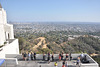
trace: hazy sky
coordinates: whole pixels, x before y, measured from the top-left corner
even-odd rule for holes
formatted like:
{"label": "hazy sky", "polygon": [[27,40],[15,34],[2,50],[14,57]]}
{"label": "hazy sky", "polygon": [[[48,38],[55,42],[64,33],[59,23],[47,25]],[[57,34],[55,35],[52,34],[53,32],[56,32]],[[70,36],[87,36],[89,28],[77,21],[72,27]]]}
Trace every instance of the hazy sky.
{"label": "hazy sky", "polygon": [[69,22],[67,21],[76,22],[100,22],[100,0],[0,0],[0,4],[1,3],[3,8],[7,11],[7,15],[8,21],[15,21],[20,22],[18,21],[25,22],[30,21],[30,22],[34,21],[35,22],[40,22],[53,21],[55,22],[60,21]]}

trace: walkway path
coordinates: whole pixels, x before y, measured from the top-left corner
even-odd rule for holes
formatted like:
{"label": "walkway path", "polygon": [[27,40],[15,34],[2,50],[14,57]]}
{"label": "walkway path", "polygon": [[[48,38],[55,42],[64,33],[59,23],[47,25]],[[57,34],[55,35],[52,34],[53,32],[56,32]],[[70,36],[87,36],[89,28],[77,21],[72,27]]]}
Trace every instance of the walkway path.
{"label": "walkway path", "polygon": [[[41,64],[41,67],[54,67],[54,63],[56,62],[50,62],[49,65],[47,61],[19,61],[19,65],[16,67],[39,67]],[[68,67],[76,67],[76,66],[73,61],[67,61],[68,65]],[[58,62],[57,61],[58,67],[62,67],[62,61]]]}

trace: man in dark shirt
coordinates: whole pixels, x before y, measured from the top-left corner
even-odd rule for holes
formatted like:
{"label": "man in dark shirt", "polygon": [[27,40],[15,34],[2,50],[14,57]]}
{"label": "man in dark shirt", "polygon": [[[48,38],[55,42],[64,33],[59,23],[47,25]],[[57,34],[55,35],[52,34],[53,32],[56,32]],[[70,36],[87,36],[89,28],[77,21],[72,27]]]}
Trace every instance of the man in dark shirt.
{"label": "man in dark shirt", "polygon": [[31,60],[33,60],[33,53],[31,51]]}
{"label": "man in dark shirt", "polygon": [[36,53],[34,53],[34,60],[36,60]]}
{"label": "man in dark shirt", "polygon": [[62,64],[65,65],[65,61],[64,60]]}
{"label": "man in dark shirt", "polygon": [[27,55],[28,54],[24,53],[25,62],[27,59]]}
{"label": "man in dark shirt", "polygon": [[63,52],[61,55],[61,60],[63,60]]}
{"label": "man in dark shirt", "polygon": [[52,61],[54,61],[54,54],[52,52]]}
{"label": "man in dark shirt", "polygon": [[43,52],[43,59],[45,62],[45,54]]}
{"label": "man in dark shirt", "polygon": [[48,53],[48,65],[50,62],[50,53]]}

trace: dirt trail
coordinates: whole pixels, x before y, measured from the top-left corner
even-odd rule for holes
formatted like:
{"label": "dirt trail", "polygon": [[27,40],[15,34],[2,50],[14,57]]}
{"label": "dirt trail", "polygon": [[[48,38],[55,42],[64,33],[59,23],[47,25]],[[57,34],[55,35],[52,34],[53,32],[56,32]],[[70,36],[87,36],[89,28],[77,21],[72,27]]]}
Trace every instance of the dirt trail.
{"label": "dirt trail", "polygon": [[42,46],[42,42],[43,44],[42,48],[47,48],[47,45],[44,37],[40,37],[38,38],[37,39],[37,40],[40,39],[40,42],[32,48],[35,49],[39,47],[41,44]]}
{"label": "dirt trail", "polygon": [[47,48],[47,45],[45,39],[43,42],[44,44],[42,48]]}
{"label": "dirt trail", "polygon": [[100,54],[98,54],[92,53],[94,54],[90,54],[90,56],[98,56]]}

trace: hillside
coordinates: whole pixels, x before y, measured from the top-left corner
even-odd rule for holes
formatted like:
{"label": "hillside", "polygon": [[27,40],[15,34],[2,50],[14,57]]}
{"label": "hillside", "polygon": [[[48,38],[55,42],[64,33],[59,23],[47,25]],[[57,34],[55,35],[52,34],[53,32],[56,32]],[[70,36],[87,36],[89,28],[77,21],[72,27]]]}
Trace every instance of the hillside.
{"label": "hillside", "polygon": [[67,53],[71,51],[71,52],[75,53],[78,52],[76,53],[82,52],[86,52],[90,54],[95,53],[100,53],[100,40],[98,38],[94,38],[94,37],[87,35],[88,36],[81,35],[83,36],[76,37],[73,39],[69,40],[69,36],[65,33],[60,33],[54,32],[56,33],[52,32],[50,33],[43,34],[39,33],[38,34],[34,33],[36,34],[31,34],[27,36],[21,37],[19,37],[20,51],[22,52],[26,51],[24,52],[28,51],[29,52],[31,51],[39,53],[43,53],[44,52],[46,53],[50,51],[51,52],[58,53],[62,52]]}

